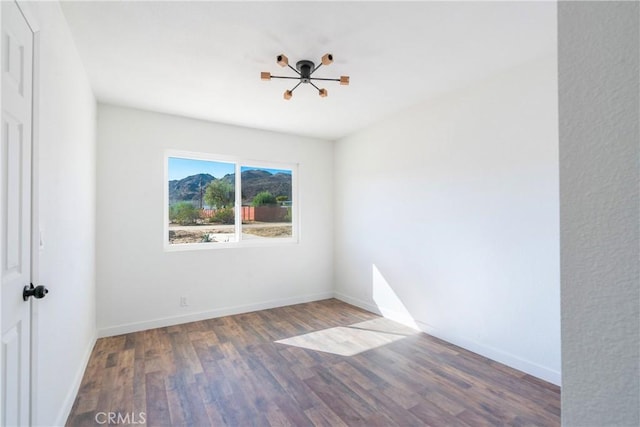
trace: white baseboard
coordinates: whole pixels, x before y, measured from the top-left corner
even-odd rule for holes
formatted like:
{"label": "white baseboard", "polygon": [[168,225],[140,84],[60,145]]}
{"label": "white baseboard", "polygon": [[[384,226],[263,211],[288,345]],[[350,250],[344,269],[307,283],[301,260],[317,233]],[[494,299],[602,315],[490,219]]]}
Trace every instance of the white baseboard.
{"label": "white baseboard", "polygon": [[496,348],[467,339],[463,337],[447,333],[446,331],[441,331],[425,323],[415,319],[406,319],[406,315],[382,308],[376,305],[335,291],[332,296],[337,299],[404,324],[410,326],[417,327],[420,331],[488,358],[546,381],[559,386],[561,385],[561,373],[551,369],[523,359],[519,357]]}
{"label": "white baseboard", "polygon": [[71,386],[66,395],[61,408],[56,419],[55,426],[64,426],[71,411],[82,382],[83,377],[85,372],[97,339],[97,337],[94,333],[94,336],[85,352],[81,362],[78,367]]}
{"label": "white baseboard", "polygon": [[124,324],[110,327],[102,328],[98,330],[98,338],[106,337],[141,331],[156,328],[170,326],[224,316],[240,314],[255,311],[309,302],[332,298],[334,292],[323,292],[323,293],[273,300],[251,304],[229,307],[225,307],[212,310],[162,318],[147,321]]}
{"label": "white baseboard", "polygon": [[422,331],[430,335],[478,354],[538,378],[559,386],[561,385],[561,373],[540,365],[493,347],[470,340],[465,338],[442,332],[424,323],[417,321]]}
{"label": "white baseboard", "polygon": [[338,292],[334,292],[333,297],[337,299],[368,311],[382,316],[382,313],[378,306],[350,296]]}

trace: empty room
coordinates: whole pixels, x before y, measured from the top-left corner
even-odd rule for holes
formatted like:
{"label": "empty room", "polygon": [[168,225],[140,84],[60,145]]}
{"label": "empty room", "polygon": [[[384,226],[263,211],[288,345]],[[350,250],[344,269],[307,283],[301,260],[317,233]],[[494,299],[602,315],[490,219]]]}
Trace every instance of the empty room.
{"label": "empty room", "polygon": [[19,1],[2,1],[2,127],[0,223],[2,367],[1,426],[84,426],[117,425],[180,426],[636,426],[640,424],[640,301],[639,100],[640,4],[636,2],[474,1],[348,2],[326,1]]}

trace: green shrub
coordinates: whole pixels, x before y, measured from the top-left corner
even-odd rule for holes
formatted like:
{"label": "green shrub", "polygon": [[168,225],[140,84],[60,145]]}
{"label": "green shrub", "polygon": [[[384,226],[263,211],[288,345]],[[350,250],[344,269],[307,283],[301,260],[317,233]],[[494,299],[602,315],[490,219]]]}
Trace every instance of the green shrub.
{"label": "green shrub", "polygon": [[258,193],[254,198],[252,202],[252,206],[256,207],[260,206],[277,204],[277,201],[275,197],[268,191],[264,191],[259,193]]}
{"label": "green shrub", "polygon": [[170,206],[169,217],[170,221],[182,225],[186,225],[195,223],[200,216],[200,212],[192,203],[188,202],[179,202],[175,204]]}
{"label": "green shrub", "polygon": [[212,218],[212,222],[215,222],[225,224],[234,224],[235,218],[234,209],[230,207],[218,209]]}

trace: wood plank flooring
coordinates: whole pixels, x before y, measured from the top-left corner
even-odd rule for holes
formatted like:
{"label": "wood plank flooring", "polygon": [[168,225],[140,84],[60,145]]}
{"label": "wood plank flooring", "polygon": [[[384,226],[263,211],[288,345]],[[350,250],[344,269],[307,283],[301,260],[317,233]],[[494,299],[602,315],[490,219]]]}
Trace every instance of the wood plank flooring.
{"label": "wood plank flooring", "polygon": [[422,333],[418,333],[388,320],[334,299],[213,319],[99,339],[93,352],[66,426],[123,425],[174,426],[554,426],[560,426],[560,391],[558,387]]}

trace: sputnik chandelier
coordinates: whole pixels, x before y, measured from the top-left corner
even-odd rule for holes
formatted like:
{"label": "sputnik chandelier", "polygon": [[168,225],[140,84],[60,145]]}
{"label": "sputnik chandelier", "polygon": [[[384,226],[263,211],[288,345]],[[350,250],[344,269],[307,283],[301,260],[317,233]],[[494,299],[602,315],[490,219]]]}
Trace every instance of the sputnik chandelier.
{"label": "sputnik chandelier", "polygon": [[289,65],[288,58],[283,54],[278,55],[276,59],[277,64],[283,67],[287,66],[299,75],[295,77],[287,76],[277,76],[273,75],[269,72],[261,72],[261,80],[271,80],[272,78],[300,80],[292,89],[284,91],[284,99],[289,100],[292,96],[294,90],[302,83],[311,84],[314,88],[318,90],[320,97],[325,97],[329,94],[326,89],[317,87],[312,80],[321,81],[336,81],[343,85],[349,85],[349,76],[340,76],[340,78],[321,78],[311,77],[313,73],[319,69],[323,65],[330,65],[333,61],[333,55],[328,53],[321,57],[321,63],[315,66],[314,62],[307,60],[301,60],[296,63],[296,69]]}

